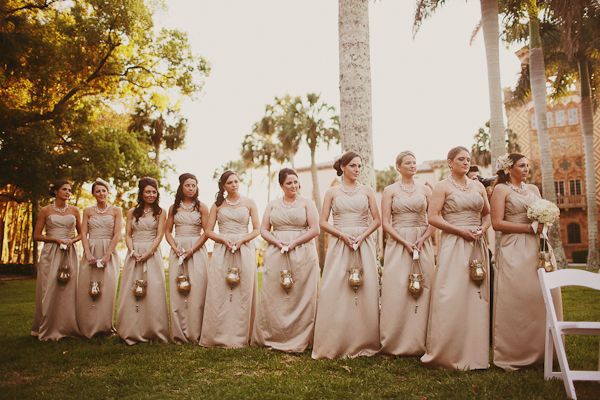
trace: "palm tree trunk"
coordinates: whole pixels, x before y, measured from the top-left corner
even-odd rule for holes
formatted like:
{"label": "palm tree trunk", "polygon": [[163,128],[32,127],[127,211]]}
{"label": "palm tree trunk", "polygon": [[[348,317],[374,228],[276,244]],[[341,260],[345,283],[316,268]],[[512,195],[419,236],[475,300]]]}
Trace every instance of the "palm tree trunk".
{"label": "palm tree trunk", "polygon": [[[530,67],[530,82],[535,113],[540,150],[540,154],[543,196],[548,200],[556,204],[557,202],[554,184],[553,162],[550,139],[547,131],[546,100],[546,77],[542,46],[539,28],[538,9],[536,0],[531,0],[528,8],[530,43],[529,57]],[[554,249],[555,255],[559,268],[566,268],[566,259],[560,233],[560,226],[558,223],[553,225],[550,231],[550,241]]]}
{"label": "palm tree trunk", "polygon": [[363,167],[360,181],[375,188],[375,176],[373,163],[371,92],[369,33],[369,0],[339,0],[339,59],[340,81],[340,127],[342,147],[344,151],[352,150],[360,154],[363,159]]}
{"label": "palm tree trunk", "polygon": [[593,109],[591,95],[591,90],[588,61],[585,57],[580,57],[578,63],[581,101],[580,105],[581,121],[584,148],[585,162],[585,174],[587,213],[588,231],[588,251],[587,264],[588,268],[596,269],[600,266],[600,262],[598,252],[598,224],[596,198],[595,200],[596,190],[593,142]]}
{"label": "palm tree trunk", "polygon": [[[320,198],[320,190],[318,178],[318,172],[316,162],[316,145],[310,148],[311,160],[311,167],[312,189],[313,200],[314,200],[317,210],[320,216],[322,210],[322,206]],[[319,263],[322,270],[324,265],[325,249],[325,236],[324,232],[320,232],[318,239],[318,247]]]}
{"label": "palm tree trunk", "polygon": [[494,167],[498,156],[503,155],[506,151],[504,138],[505,128],[503,118],[503,110],[499,56],[499,41],[498,0],[480,0],[482,19],[482,27],[484,39],[488,74],[489,105],[490,107],[490,150],[492,167]]}

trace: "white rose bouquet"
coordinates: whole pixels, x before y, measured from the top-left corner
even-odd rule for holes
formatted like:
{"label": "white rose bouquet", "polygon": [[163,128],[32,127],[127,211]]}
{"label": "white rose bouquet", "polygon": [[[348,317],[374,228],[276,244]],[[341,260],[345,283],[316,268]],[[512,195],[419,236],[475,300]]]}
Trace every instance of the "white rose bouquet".
{"label": "white rose bouquet", "polygon": [[528,206],[527,211],[527,216],[532,222],[533,231],[536,232],[540,223],[543,224],[542,234],[540,234],[542,245],[540,249],[538,267],[543,268],[548,272],[550,272],[556,269],[555,261],[550,248],[547,243],[548,239],[548,230],[551,225],[558,221],[560,213],[559,208],[553,203],[544,199],[538,199]]}

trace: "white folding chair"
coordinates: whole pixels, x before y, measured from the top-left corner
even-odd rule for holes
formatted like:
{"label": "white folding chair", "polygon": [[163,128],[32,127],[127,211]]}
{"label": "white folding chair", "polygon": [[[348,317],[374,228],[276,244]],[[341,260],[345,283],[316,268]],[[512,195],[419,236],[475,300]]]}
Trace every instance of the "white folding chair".
{"label": "white folding chair", "polygon": [[[544,378],[548,380],[554,378],[562,379],[564,384],[567,395],[570,399],[577,400],[573,380],[588,381],[600,381],[600,371],[574,371],[570,369],[567,359],[563,336],[567,334],[582,335],[600,335],[600,322],[582,322],[562,321],[558,320],[551,294],[551,289],[569,286],[582,286],[600,291],[600,274],[572,269],[565,269],[547,273],[542,269],[538,269],[538,273],[546,308],[546,334],[545,345]],[[555,348],[561,372],[553,372],[553,352]]]}

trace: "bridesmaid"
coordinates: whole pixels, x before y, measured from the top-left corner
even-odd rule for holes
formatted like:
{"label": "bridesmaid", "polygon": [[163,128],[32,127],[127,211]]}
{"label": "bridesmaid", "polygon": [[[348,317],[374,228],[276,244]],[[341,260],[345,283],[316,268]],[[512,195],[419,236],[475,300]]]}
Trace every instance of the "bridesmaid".
{"label": "bridesmaid", "polygon": [[[379,329],[379,293],[375,241],[370,235],[377,229],[381,221],[373,190],[369,187],[358,183],[362,162],[360,155],[348,150],[333,164],[338,176],[343,176],[341,185],[330,189],[326,192],[320,220],[320,227],[331,235],[327,250],[321,286],[319,292],[312,359],[369,356],[376,354],[380,350]],[[356,267],[360,269],[363,283],[355,292],[349,284],[350,272]],[[333,214],[333,226],[328,222],[330,214]]]}
{"label": "bridesmaid", "polygon": [[[425,364],[463,370],[489,368],[489,286],[488,253],[482,239],[490,225],[489,205],[485,189],[480,182],[468,179],[466,175],[470,166],[470,154],[465,147],[455,147],[448,152],[448,164],[451,172],[450,176],[435,185],[429,207],[428,215],[430,224],[442,230],[438,256],[438,265],[433,282],[426,342],[426,353],[421,359]],[[468,268],[472,256],[478,258],[486,272],[486,279],[479,285],[471,281]]]}
{"label": "bridesmaid", "polygon": [[[120,265],[120,261],[115,249],[120,239],[122,223],[122,213],[120,207],[115,207],[107,203],[109,192],[109,184],[101,179],[97,179],[92,185],[92,194],[97,202],[96,206],[86,208],[83,213],[82,230],[82,242],[84,250],[84,256],[81,261],[79,276],[77,296],[77,316],[81,334],[89,339],[97,334],[109,334],[113,329],[113,316]],[[91,297],[90,292],[95,284],[99,286],[100,294],[96,297]]]}
{"label": "bridesmaid", "polygon": [[[433,249],[430,237],[435,229],[427,221],[427,208],[432,193],[430,187],[413,181],[417,170],[416,158],[411,151],[403,151],[396,157],[396,167],[401,177],[399,181],[388,186],[384,190],[382,198],[383,230],[388,236],[385,249],[383,274],[382,279],[380,335],[383,353],[394,355],[423,355],[425,351],[425,343],[429,306],[430,290],[435,271]],[[424,280],[421,282],[422,291],[418,298],[414,298],[408,291],[410,273],[420,271],[415,263],[413,267],[413,254],[416,250]]]}
{"label": "bridesmaid", "polygon": [[[208,258],[206,249],[204,245],[207,239],[205,232],[208,219],[208,209],[205,204],[199,201],[198,194],[197,179],[193,174],[185,173],[179,176],[179,186],[176,193],[174,205],[170,207],[166,224],[166,238],[171,248],[169,260],[169,286],[171,321],[171,340],[177,343],[191,343],[198,344],[200,339],[207,282],[207,270]],[[178,291],[177,280],[180,275],[188,276],[191,290],[187,293]],[[176,238],[171,234],[175,226]]]}
{"label": "bridesmaid", "polygon": [[[219,190],[216,196],[216,200],[210,211],[206,235],[215,241],[215,243],[208,271],[208,283],[200,345],[207,347],[216,347],[237,348],[249,345],[255,313],[256,273],[256,255],[253,240],[259,233],[259,217],[254,201],[239,194],[239,179],[233,171],[224,171],[219,180]],[[232,287],[225,281],[228,275],[235,275],[233,268],[238,268],[239,284]],[[214,232],[214,227],[218,221],[219,233]],[[252,221],[252,230],[248,232],[248,222]]]}
{"label": "bridesmaid", "polygon": [[[316,248],[313,239],[319,235],[318,213],[312,201],[299,195],[299,185],[297,173],[293,169],[285,168],[279,172],[279,182],[283,192],[283,198],[272,201],[266,208],[261,227],[261,235],[269,244],[264,257],[265,272],[263,274],[262,287],[259,297],[256,321],[253,334],[253,344],[288,352],[302,352],[312,345],[317,297],[317,291],[320,273]],[[283,270],[288,270],[291,274],[294,283],[292,287],[286,291],[281,284]]]}
{"label": "bridesmaid", "polygon": [[[80,333],[76,317],[76,293],[78,273],[78,260],[74,245],[81,237],[81,230],[79,210],[75,206],[71,206],[67,203],[71,195],[71,184],[65,180],[59,180],[50,185],[49,194],[55,198],[54,203],[42,208],[37,217],[34,232],[34,240],[44,243],[37,265],[36,298],[36,305],[31,335],[42,341],[51,340],[58,340],[65,337],[77,337]],[[58,279],[61,271],[64,278],[61,283]],[[77,235],[73,234],[76,228]],[[45,234],[42,233],[45,227]]]}
{"label": "bridesmaid", "polygon": [[[527,206],[541,197],[537,186],[525,183],[529,175],[530,170],[528,158],[520,154],[512,153],[499,159],[499,168],[496,182],[491,201],[491,216],[493,228],[502,233],[497,258],[497,272],[494,308],[494,334],[493,338],[494,364],[506,370],[515,370],[522,367],[543,362],[544,358],[545,323],[545,307],[537,273],[539,245],[537,235],[541,232],[543,226],[538,226],[538,231],[534,233],[527,215]],[[560,313],[562,309],[560,292],[554,294],[555,307]]]}
{"label": "bridesmaid", "polygon": [[[169,323],[166,298],[165,283],[161,252],[159,246],[164,233],[165,221],[165,212],[159,205],[158,182],[153,178],[145,177],[140,179],[138,186],[137,206],[127,211],[126,232],[126,243],[128,251],[125,261],[120,287],[119,301],[117,315],[117,330],[120,337],[129,345],[149,341],[169,342]],[[139,297],[134,294],[136,289],[144,289],[145,294]]]}

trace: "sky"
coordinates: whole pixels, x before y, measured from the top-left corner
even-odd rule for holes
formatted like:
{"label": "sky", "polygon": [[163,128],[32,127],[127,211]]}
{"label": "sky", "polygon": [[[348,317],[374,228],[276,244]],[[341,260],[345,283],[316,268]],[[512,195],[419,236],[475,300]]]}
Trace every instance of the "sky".
{"label": "sky", "polygon": [[[210,203],[218,186],[211,176],[215,169],[230,160],[237,159],[243,136],[251,131],[252,125],[263,116],[265,105],[271,103],[275,96],[319,93],[322,100],[339,108],[338,0],[167,0],[167,9],[157,15],[157,25],[182,30],[188,34],[193,51],[209,60],[212,70],[197,100],[184,102],[182,113],[190,121],[184,149],[165,154],[171,159],[177,172],[167,178],[176,189],[178,173],[191,172],[198,176],[201,200]],[[471,46],[468,41],[480,18],[480,1],[448,1],[434,16],[425,22],[414,39],[411,33],[415,0],[378,0],[370,2],[370,38],[372,93],[372,125],[375,167],[382,170],[393,164],[396,154],[403,150],[413,150],[419,161],[443,159],[450,148],[458,145],[471,146],[474,134],[489,118],[487,75],[483,37],[481,31]],[[503,87],[516,85],[520,64],[513,50],[501,46],[500,60]],[[266,182],[264,178],[256,182],[250,193],[260,206],[264,202]],[[338,145],[318,152],[318,161],[332,161],[342,151]],[[294,161],[297,167],[309,164],[309,153],[304,147]]]}

